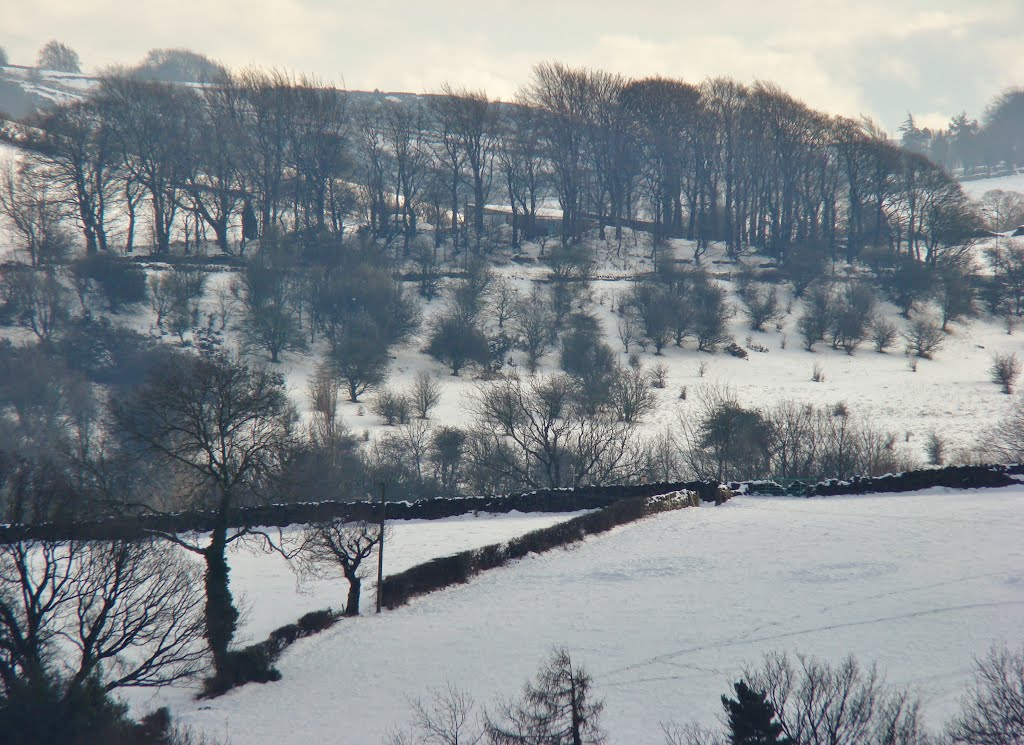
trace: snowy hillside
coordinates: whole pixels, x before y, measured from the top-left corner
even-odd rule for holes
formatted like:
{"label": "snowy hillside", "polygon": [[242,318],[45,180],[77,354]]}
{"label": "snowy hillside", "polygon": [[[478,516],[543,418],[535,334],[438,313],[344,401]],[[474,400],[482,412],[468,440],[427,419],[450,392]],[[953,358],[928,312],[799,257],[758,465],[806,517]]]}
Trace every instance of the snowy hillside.
{"label": "snowy hillside", "polygon": [[[245,547],[239,547],[230,553],[232,589],[249,609],[240,628],[239,644],[262,640],[274,629],[294,621],[306,612],[344,605],[346,584],[342,578],[309,580],[299,585],[288,563],[278,554],[255,552]],[[514,513],[433,520],[391,521],[392,534],[385,545],[385,577],[433,558],[506,541],[514,537],[568,520],[582,513]],[[374,606],[374,581],[368,581],[361,605],[362,613],[371,612]]]}
{"label": "snowy hillside", "polygon": [[604,721],[612,742],[661,743],[660,722],[697,719],[711,725],[720,709],[719,698],[746,662],[756,663],[765,650],[787,650],[815,654],[834,661],[851,651],[863,661],[877,661],[893,684],[911,687],[925,699],[927,720],[937,727],[949,716],[970,673],[973,656],[983,654],[993,642],[1017,643],[1024,620],[1024,486],[991,491],[810,499],[738,498],[719,508],[689,509],[648,519],[588,540],[578,548],[535,556],[394,611],[345,622],[319,636],[297,642],[281,659],[282,682],[247,686],[218,699],[196,703],[182,695],[171,704],[175,718],[222,742],[281,745],[327,742],[366,745],[382,742],[387,729],[406,724],[410,699],[448,682],[471,691],[481,705],[517,694],[554,645],[564,644],[592,673],[597,693],[605,698]]}
{"label": "snowy hillside", "polygon": [[1007,191],[1014,191],[1024,193],[1024,172],[1013,175],[993,178],[962,181],[961,186],[968,195],[976,199],[988,191],[997,189]]}

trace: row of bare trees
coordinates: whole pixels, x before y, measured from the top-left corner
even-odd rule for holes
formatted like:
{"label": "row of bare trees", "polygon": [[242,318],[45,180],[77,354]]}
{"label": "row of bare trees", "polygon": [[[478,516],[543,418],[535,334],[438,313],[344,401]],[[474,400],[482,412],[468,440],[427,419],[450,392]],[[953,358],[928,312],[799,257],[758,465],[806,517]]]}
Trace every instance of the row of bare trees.
{"label": "row of bare trees", "polygon": [[965,196],[947,174],[923,156],[890,143],[876,126],[817,113],[771,84],[745,86],[722,78],[695,85],[664,77],[634,80],[606,72],[542,62],[512,104],[490,100],[485,93],[448,87],[429,96],[350,94],[306,78],[249,70],[203,86],[187,87],[123,76],[108,76],[84,99],[62,105],[24,129],[17,141],[32,153],[28,164],[50,187],[50,199],[79,223],[88,251],[108,249],[114,223],[130,249],[144,208],[156,252],[165,253],[179,233],[189,245],[210,238],[224,251],[239,250],[236,238],[252,238],[272,228],[340,233],[352,219],[386,241],[398,240],[406,253],[424,223],[434,227],[435,243],[481,250],[486,237],[485,204],[500,201],[512,212],[513,244],[544,229],[537,221],[542,207],[556,201],[560,209],[562,243],[577,242],[588,226],[612,227],[619,239],[627,225],[650,230],[657,239],[683,236],[698,240],[698,252],[711,240],[722,240],[735,255],[756,247],[784,261],[793,246],[810,243],[819,253],[855,257],[864,246],[876,245],[934,262],[944,248],[961,242],[976,225]]}

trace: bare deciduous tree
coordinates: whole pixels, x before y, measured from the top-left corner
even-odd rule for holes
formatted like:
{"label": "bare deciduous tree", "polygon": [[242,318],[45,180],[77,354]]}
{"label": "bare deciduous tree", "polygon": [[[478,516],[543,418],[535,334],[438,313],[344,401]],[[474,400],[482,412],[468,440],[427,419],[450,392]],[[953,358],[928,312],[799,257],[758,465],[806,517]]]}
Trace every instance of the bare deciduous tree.
{"label": "bare deciduous tree", "polygon": [[76,73],[81,72],[81,64],[78,54],[67,45],[56,40],[50,40],[39,51],[37,62],[37,67],[42,69]]}
{"label": "bare deciduous tree", "polygon": [[768,702],[772,705],[785,734],[794,742],[803,745],[833,745],[839,743],[884,742],[896,745],[924,745],[928,740],[920,717],[919,702],[902,691],[890,689],[875,667],[864,668],[851,656],[834,666],[813,657],[798,656],[796,663],[786,654],[769,653],[760,668],[746,668],[743,678],[751,688],[764,693]]}
{"label": "bare deciduous tree", "polygon": [[516,304],[513,320],[513,329],[517,336],[519,348],[525,352],[527,357],[527,366],[530,372],[536,372],[541,358],[553,348],[556,339],[554,316],[544,301],[540,292],[534,290],[529,296]]}
{"label": "bare deciduous tree", "polygon": [[[288,549],[299,577],[324,577],[335,576],[340,572],[349,583],[344,614],[350,616],[358,615],[365,560],[374,555],[378,548],[380,539],[380,524],[365,522],[345,522],[340,518],[310,525],[303,531],[296,547]],[[385,529],[385,541],[389,534]]]}
{"label": "bare deciduous tree", "polygon": [[654,410],[657,400],[650,384],[648,373],[639,366],[635,368],[617,369],[611,388],[611,400],[616,414],[621,421],[628,423],[637,423]]}
{"label": "bare deciduous tree", "polygon": [[29,169],[16,170],[11,166],[0,175],[0,217],[4,218],[14,233],[19,248],[27,253],[33,266],[58,263],[66,259],[72,248],[71,237],[64,225],[63,208],[58,198],[50,189],[46,177]]}
{"label": "bare deciduous tree", "polygon": [[[123,687],[153,687],[167,685],[196,673],[206,653],[202,641],[203,625],[197,567],[169,546],[152,541],[103,543],[29,541],[0,546],[0,685],[0,692],[9,692],[19,683],[46,684],[57,681],[69,697],[97,676],[104,692]],[[63,664],[53,665],[58,650]]]}
{"label": "bare deciduous tree", "polygon": [[918,318],[911,322],[904,335],[908,350],[914,353],[918,358],[931,359],[934,353],[942,348],[944,341],[944,333],[939,325],[930,319],[926,318]]}
{"label": "bare deciduous tree", "polygon": [[179,353],[162,365],[124,401],[114,407],[115,426],[144,452],[157,456],[179,476],[185,492],[180,495],[183,504],[210,510],[214,516],[211,530],[204,543],[169,533],[160,536],[204,558],[206,565],[206,634],[218,673],[226,668],[228,648],[234,636],[238,615],[231,596],[226,551],[229,544],[255,532],[247,527],[235,527],[235,508],[260,501],[295,446],[295,411],[289,402],[282,377],[260,367],[250,367],[239,359],[220,355],[205,359]]}
{"label": "bare deciduous tree", "polygon": [[1022,371],[1021,362],[1015,353],[1006,353],[996,352],[993,356],[989,371],[993,383],[1001,385],[1003,392],[1008,395],[1012,393],[1012,388]]}
{"label": "bare deciduous tree", "polygon": [[632,425],[601,415],[588,416],[576,403],[576,387],[567,375],[556,375],[523,381],[515,377],[506,377],[479,389],[476,398],[477,425],[470,438],[467,458],[475,469],[490,472],[514,483],[534,488],[547,488],[619,481],[638,474],[642,467],[641,444],[636,441]]}
{"label": "bare deciduous tree", "polygon": [[972,684],[970,688],[961,700],[961,711],[954,717],[947,730],[950,740],[957,745],[1016,745],[1024,741],[1024,649],[1012,650],[1006,647],[993,647],[985,657],[976,660]]}
{"label": "bare deciduous tree", "polygon": [[416,699],[411,702],[413,718],[411,732],[400,731],[390,734],[387,745],[476,745],[484,740],[484,732],[480,716],[476,710],[476,705],[471,695],[450,684],[444,688],[431,690],[426,699]]}

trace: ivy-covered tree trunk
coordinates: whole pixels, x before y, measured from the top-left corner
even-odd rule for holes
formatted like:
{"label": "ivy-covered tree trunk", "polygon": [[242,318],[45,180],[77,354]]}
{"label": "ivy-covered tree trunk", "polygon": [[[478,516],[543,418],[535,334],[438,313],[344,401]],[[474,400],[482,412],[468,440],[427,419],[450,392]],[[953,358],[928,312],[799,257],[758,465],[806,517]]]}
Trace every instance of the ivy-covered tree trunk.
{"label": "ivy-covered tree trunk", "polygon": [[204,553],[206,564],[205,580],[206,598],[205,610],[206,636],[214,661],[214,665],[218,674],[224,671],[228,650],[236,629],[239,613],[234,606],[229,584],[229,568],[226,557],[226,528],[219,527],[214,530],[209,544]]}
{"label": "ivy-covered tree trunk", "polygon": [[345,611],[345,616],[354,616],[359,615],[361,588],[361,579],[354,570],[350,572],[346,571],[345,575],[349,585]]}

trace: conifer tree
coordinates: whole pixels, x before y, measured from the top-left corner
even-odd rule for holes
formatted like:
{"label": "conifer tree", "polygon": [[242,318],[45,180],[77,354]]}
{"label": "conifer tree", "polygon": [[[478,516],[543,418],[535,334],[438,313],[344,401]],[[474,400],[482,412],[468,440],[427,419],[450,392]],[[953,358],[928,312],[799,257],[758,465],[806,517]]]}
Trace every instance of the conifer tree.
{"label": "conifer tree", "polygon": [[743,680],[734,684],[736,699],[732,699],[725,695],[720,697],[727,716],[727,722],[730,730],[729,741],[732,745],[791,745],[791,739],[782,733],[783,727],[775,718],[775,711],[771,703],[766,700],[766,695],[751,688]]}

